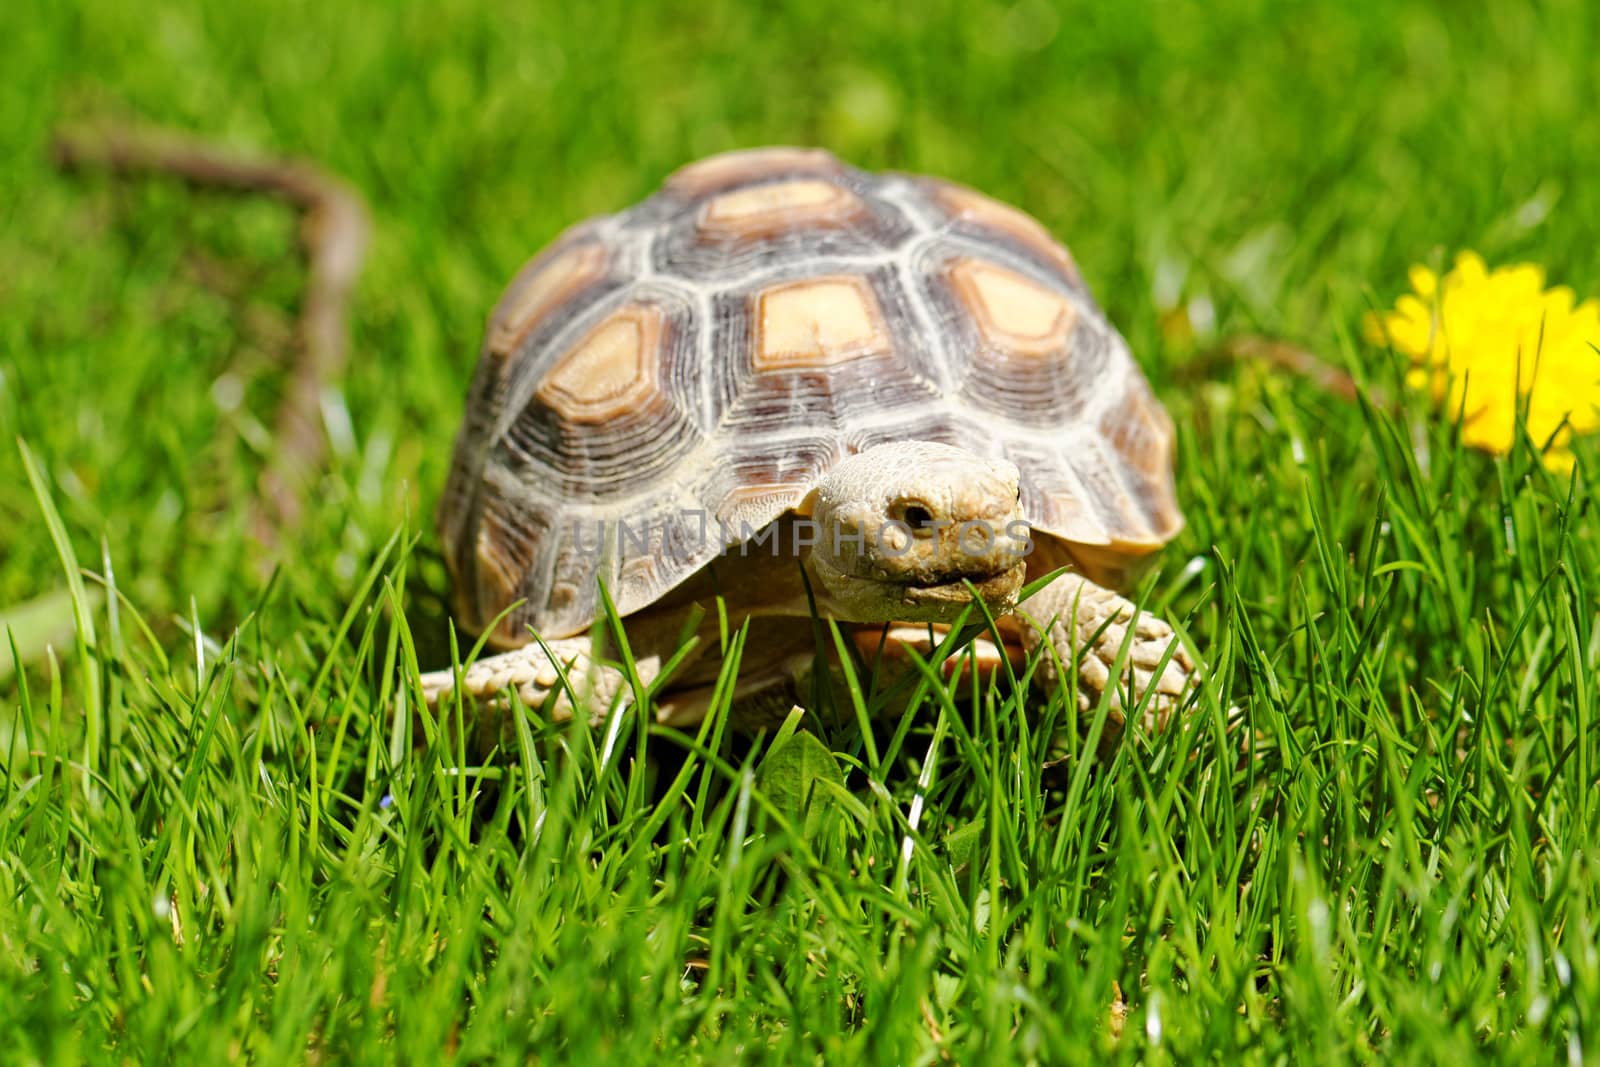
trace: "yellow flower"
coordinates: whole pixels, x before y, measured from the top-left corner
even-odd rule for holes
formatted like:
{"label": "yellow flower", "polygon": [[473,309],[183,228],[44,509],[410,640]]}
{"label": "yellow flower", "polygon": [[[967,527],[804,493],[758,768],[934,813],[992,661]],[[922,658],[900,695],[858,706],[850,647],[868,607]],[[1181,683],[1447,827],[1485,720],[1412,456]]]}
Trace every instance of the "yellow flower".
{"label": "yellow flower", "polygon": [[1527,432],[1536,445],[1548,445],[1543,459],[1548,468],[1565,473],[1572,468],[1571,436],[1600,430],[1600,300],[1575,304],[1574,292],[1567,287],[1544,288],[1544,270],[1529,263],[1489,271],[1479,254],[1464,251],[1444,276],[1418,265],[1410,270],[1411,293],[1399,297],[1393,310],[1367,317],[1366,332],[1375,343],[1387,343],[1412,359],[1407,385],[1427,389],[1452,417],[1460,413],[1462,441],[1495,454],[1508,454],[1514,440],[1518,400],[1525,397]]}

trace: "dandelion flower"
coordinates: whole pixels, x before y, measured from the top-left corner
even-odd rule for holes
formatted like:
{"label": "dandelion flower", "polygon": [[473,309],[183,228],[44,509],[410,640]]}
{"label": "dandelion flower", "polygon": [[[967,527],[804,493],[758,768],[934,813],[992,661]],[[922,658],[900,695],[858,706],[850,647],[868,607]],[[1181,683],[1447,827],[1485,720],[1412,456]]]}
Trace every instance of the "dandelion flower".
{"label": "dandelion flower", "polygon": [[1489,270],[1478,254],[1463,251],[1444,275],[1418,265],[1410,270],[1411,293],[1399,297],[1393,310],[1367,317],[1366,330],[1373,342],[1390,344],[1413,361],[1406,384],[1427,391],[1453,417],[1460,413],[1462,442],[1495,454],[1508,454],[1514,442],[1519,401],[1525,405],[1528,436],[1545,450],[1546,467],[1564,473],[1572,468],[1571,436],[1600,430],[1600,302],[1592,299],[1576,305],[1573,291],[1565,287],[1545,288],[1544,271],[1532,263]]}

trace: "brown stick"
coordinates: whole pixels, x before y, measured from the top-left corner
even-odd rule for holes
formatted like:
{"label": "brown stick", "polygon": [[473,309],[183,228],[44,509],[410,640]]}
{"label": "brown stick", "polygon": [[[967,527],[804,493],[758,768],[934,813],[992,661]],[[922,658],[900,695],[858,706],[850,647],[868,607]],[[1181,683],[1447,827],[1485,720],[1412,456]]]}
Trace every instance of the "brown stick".
{"label": "brown stick", "polygon": [[166,173],[199,185],[278,196],[302,211],[301,239],[308,265],[307,287],[298,319],[298,348],[276,418],[278,449],[262,476],[257,532],[269,546],[300,522],[306,489],[324,462],[327,442],[321,415],[321,390],[343,372],[348,349],[347,304],[361,268],[369,236],[368,218],[361,196],[346,183],[312,165],[300,161],[233,154],[217,146],[167,131],[110,128],[57,133],[52,156],[63,169],[103,168],[116,173]]}
{"label": "brown stick", "polygon": [[1354,402],[1357,398],[1359,390],[1356,382],[1348,372],[1289,342],[1259,335],[1239,335],[1225,340],[1218,346],[1202,354],[1184,368],[1184,378],[1204,377],[1215,371],[1220,364],[1247,361],[1259,362],[1294,374],[1347,401]]}

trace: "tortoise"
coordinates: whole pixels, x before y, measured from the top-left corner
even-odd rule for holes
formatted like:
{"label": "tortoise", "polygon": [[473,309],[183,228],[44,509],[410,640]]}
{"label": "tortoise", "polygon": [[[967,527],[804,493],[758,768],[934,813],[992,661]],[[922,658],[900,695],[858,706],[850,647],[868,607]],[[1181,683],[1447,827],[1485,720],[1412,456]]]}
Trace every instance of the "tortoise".
{"label": "tortoise", "polygon": [[[657,193],[628,210],[571,227],[519,272],[491,314],[438,515],[458,620],[507,652],[422,678],[425,697],[435,704],[460,684],[473,698],[492,699],[513,688],[527,705],[570,716],[574,697],[595,719],[632,693],[621,669],[595,646],[606,593],[623,619],[631,653],[664,723],[692,724],[705,716],[717,676],[718,595],[729,626],[751,625],[734,699],[735,720],[762,721],[761,708],[788,710],[817,657],[812,615],[835,619],[864,652],[926,651],[977,597],[1000,623],[981,643],[980,663],[1054,646],[1033,676],[1048,686],[1075,665],[1079,706],[1087,710],[1107,687],[1117,729],[1125,707],[1144,706],[1147,724],[1163,725],[1198,677],[1171,627],[1119,595],[1144,560],[1184,524],[1174,493],[1174,427],[1118,334],[1095,304],[1069,252],[1033,217],[966,187],[932,177],[855,170],[824,150],[778,147],[722,153],[677,170]],[[1025,580],[1062,572],[1016,610]],[[692,633],[699,648],[658,678]],[[1114,685],[1110,674],[1123,647],[1125,673]]]}

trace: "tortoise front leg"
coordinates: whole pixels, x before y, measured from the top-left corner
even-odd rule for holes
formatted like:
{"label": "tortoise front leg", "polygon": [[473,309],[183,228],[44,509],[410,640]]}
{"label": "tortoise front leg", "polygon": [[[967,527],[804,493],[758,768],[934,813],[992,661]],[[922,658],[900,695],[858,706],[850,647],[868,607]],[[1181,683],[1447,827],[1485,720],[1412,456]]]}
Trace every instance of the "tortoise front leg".
{"label": "tortoise front leg", "polygon": [[[631,701],[628,678],[618,664],[616,649],[603,650],[599,659],[589,634],[540,642],[533,641],[514,650],[478,660],[463,671],[463,693],[476,702],[493,702],[508,690],[515,690],[525,706],[537,711],[553,693],[557,698],[545,709],[554,720],[563,721],[574,715],[573,694],[595,722],[604,717],[620,694],[624,702]],[[699,623],[704,613],[693,606],[632,617],[624,623],[635,669],[645,687],[657,682],[665,665],[673,661],[687,636],[716,623]],[[455,689],[455,673],[447,669],[422,674],[423,692],[429,706],[434,708]],[[675,661],[680,669],[698,660],[708,645],[707,632],[701,632],[696,647]],[[573,693],[560,683],[564,671]]]}
{"label": "tortoise front leg", "polygon": [[[477,702],[491,702],[508,690],[515,690],[525,706],[538,710],[561,685],[558,663],[582,703],[597,717],[602,716],[628,681],[620,669],[593,661],[593,641],[587,636],[547,641],[544,647],[536,642],[474,662],[462,672],[461,683],[466,696]],[[421,683],[428,706],[437,707],[456,687],[455,671],[446,669],[422,674]],[[573,710],[571,697],[564,689],[549,710],[552,717],[560,721],[571,717]],[[660,660],[637,663],[646,685],[653,679]]]}
{"label": "tortoise front leg", "polygon": [[[1025,647],[1030,653],[1047,639],[1056,655],[1042,657],[1035,677],[1043,684],[1054,687],[1060,680],[1056,662],[1069,669],[1076,663],[1079,709],[1085,713],[1094,707],[1110,685],[1110,725],[1120,733],[1127,708],[1143,705],[1141,724],[1150,733],[1165,728],[1199,678],[1195,663],[1178,641],[1172,627],[1160,618],[1138,610],[1131,601],[1074,573],[1065,573],[1018,607]],[[1111,673],[1125,642],[1129,643],[1122,676],[1114,680]],[[1174,651],[1159,675],[1155,673],[1170,645]]]}

